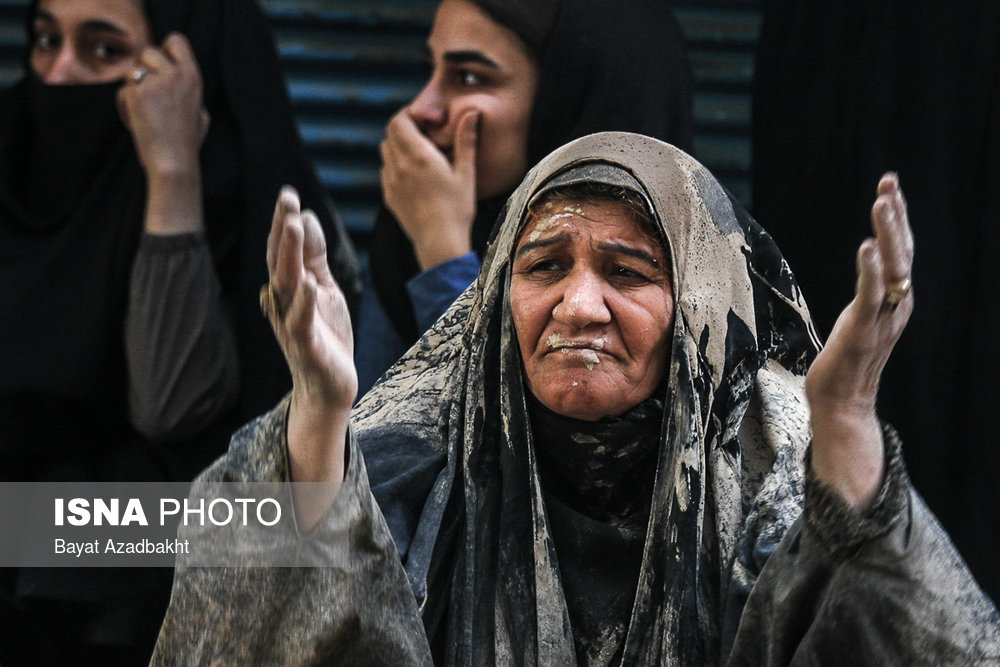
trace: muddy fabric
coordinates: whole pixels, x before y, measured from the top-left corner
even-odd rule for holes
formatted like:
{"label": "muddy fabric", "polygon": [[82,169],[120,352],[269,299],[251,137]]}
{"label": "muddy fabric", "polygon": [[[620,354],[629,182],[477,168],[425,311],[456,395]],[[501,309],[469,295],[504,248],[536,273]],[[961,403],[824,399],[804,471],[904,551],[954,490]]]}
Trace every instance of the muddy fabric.
{"label": "muddy fabric", "polygon": [[[308,547],[326,551],[329,568],[187,568],[180,557],[169,608],[151,664],[156,665],[393,665],[430,664],[430,655],[416,605],[394,551],[392,539],[369,492],[363,457],[350,455],[345,472],[344,489],[332,510],[312,532]],[[287,477],[284,437],[287,399],[271,412],[235,433],[229,453],[204,472],[196,482],[233,481],[277,481]],[[225,540],[225,527],[214,530]]]}
{"label": "muddy fabric", "polygon": [[[542,160],[516,192],[477,282],[357,406],[352,417],[351,471],[365,459],[379,517],[362,474],[349,473],[331,514],[310,539],[329,554],[332,571],[358,572],[357,584],[371,587],[376,596],[335,583],[335,574],[305,574],[290,570],[255,572],[252,590],[237,572],[179,567],[156,664],[334,660],[354,646],[342,630],[351,619],[362,618],[352,641],[366,643],[368,624],[378,626],[384,649],[417,665],[432,659],[439,664],[694,664],[788,662],[792,656],[837,658],[837,643],[887,664],[902,656],[1000,658],[1000,621],[920,501],[911,496],[894,434],[886,432],[889,474],[874,507],[858,518],[803,472],[809,433],[802,374],[817,351],[807,312],[787,266],[769,238],[698,163],[674,147],[637,135],[607,132],[575,141]],[[625,509],[630,519],[649,513],[634,574],[615,584],[616,560],[597,566],[602,587],[635,592],[620,618],[614,602],[606,618],[579,615],[578,562],[559,553],[562,526],[580,526],[566,511],[595,514],[587,503],[552,484],[544,452],[558,452],[558,431],[572,439],[576,427],[530,413],[508,302],[511,257],[527,204],[552,176],[593,162],[629,172],[647,195],[670,251],[676,310],[667,378],[652,400],[662,400],[662,415],[651,424],[656,444],[649,506]],[[240,433],[210,475],[274,480],[288,477],[284,453],[285,405]],[[597,513],[597,526],[634,528],[636,523]],[[372,550],[348,551],[344,544],[379,544],[379,568],[371,568]],[[405,572],[411,597],[386,594],[384,605],[369,602],[400,585]],[[418,610],[426,639],[416,642],[411,634]],[[399,560],[386,557],[386,527],[395,544]],[[930,620],[936,620],[934,642],[920,639]],[[335,534],[347,516],[356,530]],[[581,638],[574,621],[598,636]],[[244,634],[264,653],[247,652]],[[247,610],[248,590],[256,594],[252,612]],[[872,615],[872,608],[900,613]]]}
{"label": "muddy fabric", "polygon": [[794,526],[768,561],[744,609],[729,664],[750,666],[795,664],[896,665],[995,665],[1000,659],[1000,618],[994,605],[979,588],[939,523],[909,483],[902,462],[899,438],[893,429],[885,428],[889,477],[875,506],[859,521],[835,494],[810,475],[807,481],[805,519]]}
{"label": "muddy fabric", "polygon": [[[510,200],[509,210],[472,293],[468,326],[452,332],[438,326],[363,399],[355,412],[358,437],[370,466],[373,490],[396,537],[432,639],[445,635],[446,661],[480,663],[512,654],[531,662],[564,663],[575,659],[574,639],[536,464],[536,450],[528,423],[519,357],[506,300],[511,256],[521,220],[532,197],[552,176],[581,163],[611,163],[632,174],[650,200],[670,251],[677,311],[656,464],[657,472],[637,596],[633,603],[622,649],[625,662],[716,662],[720,651],[720,623],[731,595],[752,583],[756,564],[735,560],[740,540],[764,540],[747,550],[769,552],[802,509],[801,461],[809,437],[801,379],[816,350],[806,311],[791,274],[769,239],[699,163],[671,146],[635,135],[609,133],[590,136],[556,151],[532,170]],[[407,458],[429,461],[436,451],[445,467],[438,477],[417,476]],[[427,504],[412,504],[426,482]],[[399,414],[400,402],[423,414]]]}
{"label": "muddy fabric", "polygon": [[556,556],[577,656],[582,664],[606,664],[619,657],[636,593],[655,480],[664,391],[656,391],[652,397],[622,415],[593,422],[580,421],[551,412],[528,394],[528,411],[537,461],[538,477]]}

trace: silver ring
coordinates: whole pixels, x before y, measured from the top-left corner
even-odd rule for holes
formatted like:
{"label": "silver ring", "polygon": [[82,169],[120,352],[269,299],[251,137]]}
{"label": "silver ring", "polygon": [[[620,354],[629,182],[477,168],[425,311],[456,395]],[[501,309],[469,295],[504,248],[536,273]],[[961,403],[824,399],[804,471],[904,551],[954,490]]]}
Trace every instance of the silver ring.
{"label": "silver ring", "polygon": [[132,71],[131,75],[131,79],[133,83],[137,85],[141,83],[146,77],[149,73],[149,69],[145,67],[140,67]]}

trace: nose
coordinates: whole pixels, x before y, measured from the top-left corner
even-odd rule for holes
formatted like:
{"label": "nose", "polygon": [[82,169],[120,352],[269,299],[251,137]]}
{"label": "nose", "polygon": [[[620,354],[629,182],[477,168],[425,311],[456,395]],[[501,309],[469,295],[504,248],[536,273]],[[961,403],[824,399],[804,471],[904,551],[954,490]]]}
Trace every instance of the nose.
{"label": "nose", "polygon": [[422,130],[426,130],[445,125],[447,121],[447,102],[438,75],[434,73],[422,89],[409,105],[410,114]]}
{"label": "nose", "polygon": [[576,329],[582,329],[593,324],[608,324],[611,320],[611,312],[606,301],[605,282],[591,270],[576,270],[565,278],[565,288],[561,301],[553,308],[553,319]]}
{"label": "nose", "polygon": [[70,44],[64,43],[51,62],[46,72],[39,73],[44,82],[51,85],[57,85],[83,83],[87,80],[85,69],[77,57],[75,51]]}

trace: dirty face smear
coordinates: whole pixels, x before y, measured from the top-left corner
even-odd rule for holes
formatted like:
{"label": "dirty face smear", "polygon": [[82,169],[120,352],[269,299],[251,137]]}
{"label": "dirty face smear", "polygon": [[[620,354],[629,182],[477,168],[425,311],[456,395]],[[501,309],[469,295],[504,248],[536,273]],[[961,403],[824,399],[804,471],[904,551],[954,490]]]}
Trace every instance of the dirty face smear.
{"label": "dirty face smear", "polygon": [[623,204],[611,200],[575,201],[556,200],[545,204],[526,224],[515,251],[510,301],[528,389],[546,407],[566,416],[588,420],[621,414],[647,398],[664,378],[674,305],[666,253],[657,240],[643,230]]}

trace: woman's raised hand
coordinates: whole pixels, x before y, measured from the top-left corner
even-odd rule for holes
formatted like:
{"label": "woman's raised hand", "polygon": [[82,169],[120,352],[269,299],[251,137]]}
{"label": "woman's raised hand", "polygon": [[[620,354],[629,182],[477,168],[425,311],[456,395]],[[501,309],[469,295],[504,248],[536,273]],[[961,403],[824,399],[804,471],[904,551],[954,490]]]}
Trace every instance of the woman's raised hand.
{"label": "woman's raised hand", "polygon": [[393,117],[387,128],[387,136],[380,146],[382,162],[381,179],[385,204],[393,214],[412,243],[421,269],[426,270],[443,262],[471,252],[471,232],[476,210],[476,151],[479,111],[467,111],[458,121],[450,158],[423,134],[408,110],[404,108]]}
{"label": "woman's raised hand", "polygon": [[[338,482],[342,480],[349,412],[357,391],[357,375],[353,362],[353,333],[346,301],[328,266],[325,240],[318,218],[309,210],[302,211],[297,193],[287,186],[278,197],[266,254],[271,283],[262,291],[262,305],[267,313],[291,371],[293,387],[288,426],[288,441],[292,479],[297,482]],[[297,517],[307,529],[321,516],[335,495],[331,495],[310,504],[297,501]]]}
{"label": "woman's raised hand", "polygon": [[201,182],[199,151],[209,126],[208,112],[203,108],[201,75],[190,44],[184,36],[174,33],[167,37],[160,48],[149,47],[142,52],[138,68],[126,80],[118,95],[119,111],[132,136],[139,159],[145,171],[149,185],[146,222],[146,231],[159,234],[173,234],[197,231],[203,228],[201,205]]}
{"label": "woman's raised hand", "polygon": [[209,123],[207,111],[202,107],[202,82],[199,68],[189,42],[184,36],[174,33],[166,38],[160,48],[148,47],[140,55],[140,65],[119,92],[119,106],[125,123],[133,137],[140,160],[147,172],[182,171],[198,166],[198,153],[207,131]]}
{"label": "woman's raised hand", "polygon": [[885,465],[881,431],[875,412],[876,396],[882,371],[913,310],[910,280],[913,257],[913,237],[908,221],[906,206],[896,175],[891,173],[883,176],[878,185],[877,198],[872,210],[874,236],[861,244],[858,254],[858,274],[855,297],[839,317],[826,345],[809,370],[806,381],[813,433],[812,465],[817,477],[837,491],[855,510],[862,511],[875,499],[881,486]]}

